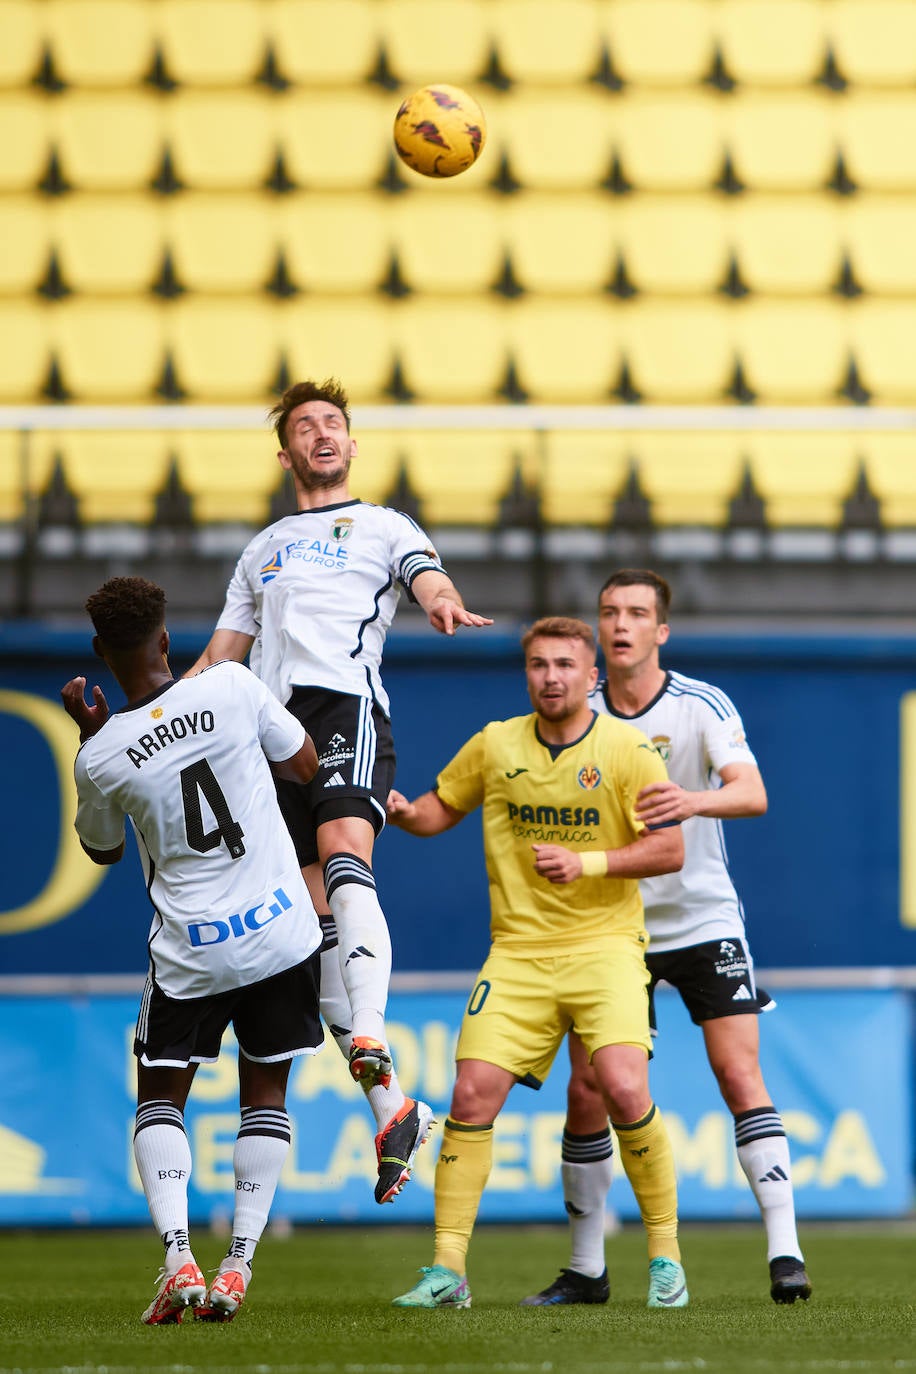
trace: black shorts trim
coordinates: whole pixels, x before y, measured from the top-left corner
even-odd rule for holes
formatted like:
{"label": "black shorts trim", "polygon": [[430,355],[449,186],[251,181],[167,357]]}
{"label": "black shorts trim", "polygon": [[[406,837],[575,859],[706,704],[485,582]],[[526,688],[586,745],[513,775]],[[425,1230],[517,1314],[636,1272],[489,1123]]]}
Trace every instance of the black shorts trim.
{"label": "black shorts trim", "polygon": [[134,1054],[147,1067],[186,1067],[191,1064],[215,1061],[219,1057],[222,1035],[231,1023],[242,1055],[255,1062],[271,1063],[318,1051],[325,1037],[319,1015],[319,978],[320,956],[316,950],[307,960],[268,978],[246,986],[203,997],[187,999],[169,998],[150,977],[144,990],[134,1043]]}
{"label": "black shorts trim", "polygon": [[758,1014],[774,1005],[770,996],[756,985],[752,958],[746,942],[741,936],[705,942],[681,949],[646,955],[646,963],[650,973],[650,1024],[654,1034],[657,1028],[653,990],[660,981],[676,988],[694,1024],[700,1025],[709,1020],[738,1015]]}
{"label": "black shorts trim", "polygon": [[316,688],[294,686],[287,707],[311,735],[319,758],[318,772],[308,785],[277,779],[276,786],[279,804],[295,846],[301,868],[318,862],[317,827],[330,820],[354,816],[370,821],[376,837],[385,826],[387,798],[394,781],[396,758],[390,721],[373,699]]}

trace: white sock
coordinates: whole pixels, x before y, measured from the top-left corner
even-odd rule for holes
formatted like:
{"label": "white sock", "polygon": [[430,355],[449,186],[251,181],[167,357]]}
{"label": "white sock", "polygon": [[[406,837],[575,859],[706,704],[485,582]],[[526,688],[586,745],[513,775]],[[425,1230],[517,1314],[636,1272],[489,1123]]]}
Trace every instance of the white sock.
{"label": "white sock", "polygon": [[[333,947],[321,950],[321,1014],[344,1058],[348,1059],[352,1041],[350,1006],[344,984],[335,940]],[[364,1091],[379,1132],[394,1117],[404,1104],[406,1099],[393,1066],[388,1089],[377,1085]]]}
{"label": "white sock", "polygon": [[735,1139],[739,1161],[759,1205],[767,1236],[767,1260],[780,1256],[802,1257],[797,1233],[788,1143],[779,1113],[771,1105],[740,1113],[735,1116]]}
{"label": "white sock", "polygon": [[387,1045],[384,1023],[392,961],[390,936],[384,914],[378,901],[372,869],[363,860],[350,853],[336,853],[327,860],[324,871],[327,899],[337,926],[341,969],[351,1011],[351,1029],[354,1036],[374,1038]]}
{"label": "white sock", "polygon": [[166,1270],[174,1273],[191,1255],[188,1233],[188,1182],[191,1171],[191,1155],[182,1112],[177,1106],[166,1100],[155,1100],[138,1105],[133,1144],[136,1163],[153,1222],[166,1248]]}
{"label": "white sock", "polygon": [[570,1269],[594,1279],[605,1271],[605,1211],[607,1194],[613,1178],[613,1151],[610,1129],[601,1132],[583,1136],[571,1135],[564,1129],[561,1152],[561,1173],[564,1201],[570,1224],[571,1242]]}
{"label": "white sock", "polygon": [[282,1168],[288,1153],[291,1137],[289,1118],[285,1110],[265,1107],[244,1107],[241,1112],[241,1123],[234,1150],[233,1163],[236,1187],[232,1245],[229,1253],[250,1262],[256,1245],[264,1231]]}

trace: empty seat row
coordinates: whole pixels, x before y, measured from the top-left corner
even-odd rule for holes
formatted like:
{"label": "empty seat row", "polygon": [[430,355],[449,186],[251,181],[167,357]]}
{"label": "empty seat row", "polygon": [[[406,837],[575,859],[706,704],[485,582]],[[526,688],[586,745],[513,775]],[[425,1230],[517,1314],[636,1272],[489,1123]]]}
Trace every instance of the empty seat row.
{"label": "empty seat row", "polygon": [[[612,284],[653,294],[715,293],[735,270],[743,287],[764,294],[820,294],[835,289],[846,264],[858,289],[877,294],[916,293],[916,195],[855,197],[753,195],[734,198],[688,195],[672,198],[646,193],[616,200],[600,193],[551,194],[531,191],[497,201],[484,192],[463,196],[457,205],[445,197],[389,197],[377,192],[328,193],[320,197],[300,192],[279,198],[263,193],[194,193],[165,199],[137,194],[80,194],[56,200],[18,194],[0,198],[0,293],[29,293],[46,281],[52,254],[64,288],[90,294],[142,293],[161,281],[167,254],[170,283],[191,291],[241,294],[257,292],[273,281],[275,290],[353,293],[408,289],[423,293],[486,292],[511,272],[508,290],[575,294],[599,292]],[[280,255],[285,276],[276,283]]]}
{"label": "empty seat row", "polygon": [[36,401],[43,396],[100,402],[144,402],[156,396],[222,403],[262,401],[285,375],[341,375],[359,402],[389,399],[469,403],[507,399],[590,404],[620,399],[660,403],[715,402],[731,398],[795,404],[835,402],[841,394],[853,400],[912,404],[916,399],[916,303],[890,300],[631,301],[522,299],[516,302],[425,297],[396,302],[314,296],[283,302],[191,296],[174,302],[69,300],[50,305],[7,302],[0,340],[0,402]]}
{"label": "empty seat row", "polygon": [[[458,184],[431,185],[404,168],[406,183],[429,194],[462,194],[508,172],[525,187],[555,190],[600,186],[614,173],[616,184],[666,192],[711,189],[727,175],[752,189],[797,191],[821,188],[833,180],[841,153],[847,178],[862,189],[893,190],[916,188],[916,97],[873,92],[832,99],[809,92],[744,94],[727,100],[708,92],[618,94],[584,89],[559,96],[539,91],[489,98],[489,146]],[[180,92],[168,98],[139,90],[111,95],[82,91],[56,102],[35,93],[0,94],[0,140],[5,150],[0,172],[0,190],[35,189],[47,176],[52,152],[57,156],[57,177],[81,190],[144,189],[163,176],[164,152],[170,152],[172,182],[200,189],[252,189],[276,175],[277,154],[282,151],[286,181],[312,189],[368,188],[380,182],[391,156],[392,98],[379,91],[287,92],[278,96],[249,92]]]}
{"label": "empty seat row", "polygon": [[275,71],[286,80],[306,84],[355,83],[377,70],[380,48],[384,50],[387,70],[399,81],[422,83],[430,79],[469,81],[479,77],[496,53],[501,74],[515,82],[565,82],[588,79],[604,59],[620,79],[637,84],[689,83],[707,77],[717,53],[729,76],[740,83],[784,85],[812,81],[823,71],[828,50],[834,67],[853,84],[908,84],[916,80],[916,14],[906,0],[677,0],[154,0],[4,0],[0,14],[4,40],[0,47],[0,82],[26,84],[49,50],[57,78],[69,84],[89,86],[128,85],[144,78],[157,55],[168,76],[181,84],[234,85],[254,80],[263,70],[266,49],[272,50]]}
{"label": "empty seat row", "polygon": [[[500,519],[500,505],[516,475],[539,496],[542,517],[551,525],[605,526],[634,471],[655,525],[727,525],[730,503],[748,478],[763,503],[766,522],[775,527],[837,527],[862,469],[886,526],[916,526],[916,473],[911,436],[903,433],[773,432],[648,433],[636,431],[483,431],[365,430],[355,425],[361,448],[353,469],[353,489],[362,499],[385,503],[403,477],[420,502],[422,518],[433,526],[494,525]],[[83,524],[130,521],[145,526],[153,522],[157,499],[173,472],[190,499],[194,521],[263,524],[284,477],[275,459],[276,439],[264,431],[156,431],[38,432],[29,437],[28,494],[37,499],[47,489],[56,466],[77,502]],[[17,436],[0,431],[0,477],[0,523],[19,520],[25,505]]]}

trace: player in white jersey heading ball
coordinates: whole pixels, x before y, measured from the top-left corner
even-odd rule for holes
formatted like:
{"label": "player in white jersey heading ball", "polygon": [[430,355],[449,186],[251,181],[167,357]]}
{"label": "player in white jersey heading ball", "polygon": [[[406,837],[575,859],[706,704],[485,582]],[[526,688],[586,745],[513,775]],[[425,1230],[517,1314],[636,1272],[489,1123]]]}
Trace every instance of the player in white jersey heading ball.
{"label": "player in white jersey heading ball", "polygon": [[[686,857],[681,871],[640,881],[650,942],[646,960],[651,975],[650,994],[659,980],[674,985],[703,1035],[708,1060],[734,1121],[738,1159],[757,1201],[766,1230],[772,1300],[780,1304],[810,1298],[811,1289],[797,1235],[788,1145],[780,1115],[771,1103],[760,1069],[758,1013],[775,1005],[755,983],[753,962],[745,937],[743,910],[728,870],[721,821],[764,814],[767,806],[765,787],[736,708],[720,688],[660,667],[659,650],[668,641],[671,591],[667,581],[650,570],[623,569],[609,577],[598,597],[598,631],[608,676],[595,687],[590,700],[595,708],[634,724],[652,739],[667,765],[669,779],[642,789],[636,814],[649,828],[680,822]],[[612,1146],[603,1104],[580,1041],[569,1037],[572,1068],[562,1149],[562,1179],[572,1241],[571,1265],[544,1291],[523,1301],[528,1305],[606,1302],[609,1292],[604,1253],[606,1195],[611,1181]]]}
{"label": "player in white jersey heading ball", "polygon": [[[276,801],[272,773],[306,782],[318,766],[314,745],[302,726],[250,671],[234,663],[221,663],[192,680],[174,680],[169,669],[164,591],[140,577],[117,577],[106,582],[85,604],[96,632],[92,645],[124,691],[127,705],[111,714],[101,687],[93,686],[91,706],[85,700],[86,678],[75,677],[61,690],[65,707],[80,727],[81,747],[76,759],[77,833],[88,856],[103,866],[121,860],[127,820],[132,822],[153,914],[148,937],[149,969],[135,1034],[139,1087],[133,1152],[152,1218],[166,1249],[156,1297],[141,1318],[147,1324],[175,1324],[189,1307],[206,1321],[232,1320],[247,1292],[254,1250],[263,1231],[291,1138],[284,1093],[293,1057],[315,1053],[323,1042],[318,1003],[320,928]],[[217,1060],[223,1032],[231,1022],[238,1040],[241,1122],[234,1152],[236,1200],[231,1246],[209,1290],[194,1257],[188,1235],[188,1179],[193,1165],[182,1114],[198,1064]]]}
{"label": "player in white jersey heading ball", "polygon": [[349,472],[358,447],[350,432],[349,402],[338,381],[302,382],[288,389],[270,414],[280,443],[279,464],[292,474],[298,509],[257,534],[240,556],[215,633],[191,672],[225,658],[242,661],[256,644],[252,665],[278,698],[301,720],[316,741],[319,769],[310,785],[279,784],[278,796],[308,886],[325,931],[321,979],[321,1013],[367,1096],[377,1124],[378,1203],[392,1201],[408,1179],[413,1161],[433,1122],[430,1107],[403,1094],[393,1067],[384,1022],[392,960],[390,934],[376,891],[372,862],[374,841],[385,823],[385,804],[394,779],[395,756],[386,695],[379,676],[383,645],[403,588],[423,608],[433,628],[449,636],[460,626],[479,627],[493,622],[467,610],[427,536],[406,514],[357,500],[350,495]]}

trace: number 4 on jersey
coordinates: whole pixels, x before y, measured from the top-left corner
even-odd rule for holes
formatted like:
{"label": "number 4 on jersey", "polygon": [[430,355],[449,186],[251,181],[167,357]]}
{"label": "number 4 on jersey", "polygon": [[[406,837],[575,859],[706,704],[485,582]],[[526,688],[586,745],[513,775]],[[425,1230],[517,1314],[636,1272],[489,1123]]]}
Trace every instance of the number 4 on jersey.
{"label": "number 4 on jersey", "polygon": [[[242,827],[232,816],[226,799],[207,760],[202,759],[181,770],[180,777],[186,832],[189,845],[197,852],[207,853],[224,841],[232,859],[238,859],[246,853]],[[202,794],[216,820],[216,828],[205,832],[200,799]]]}

